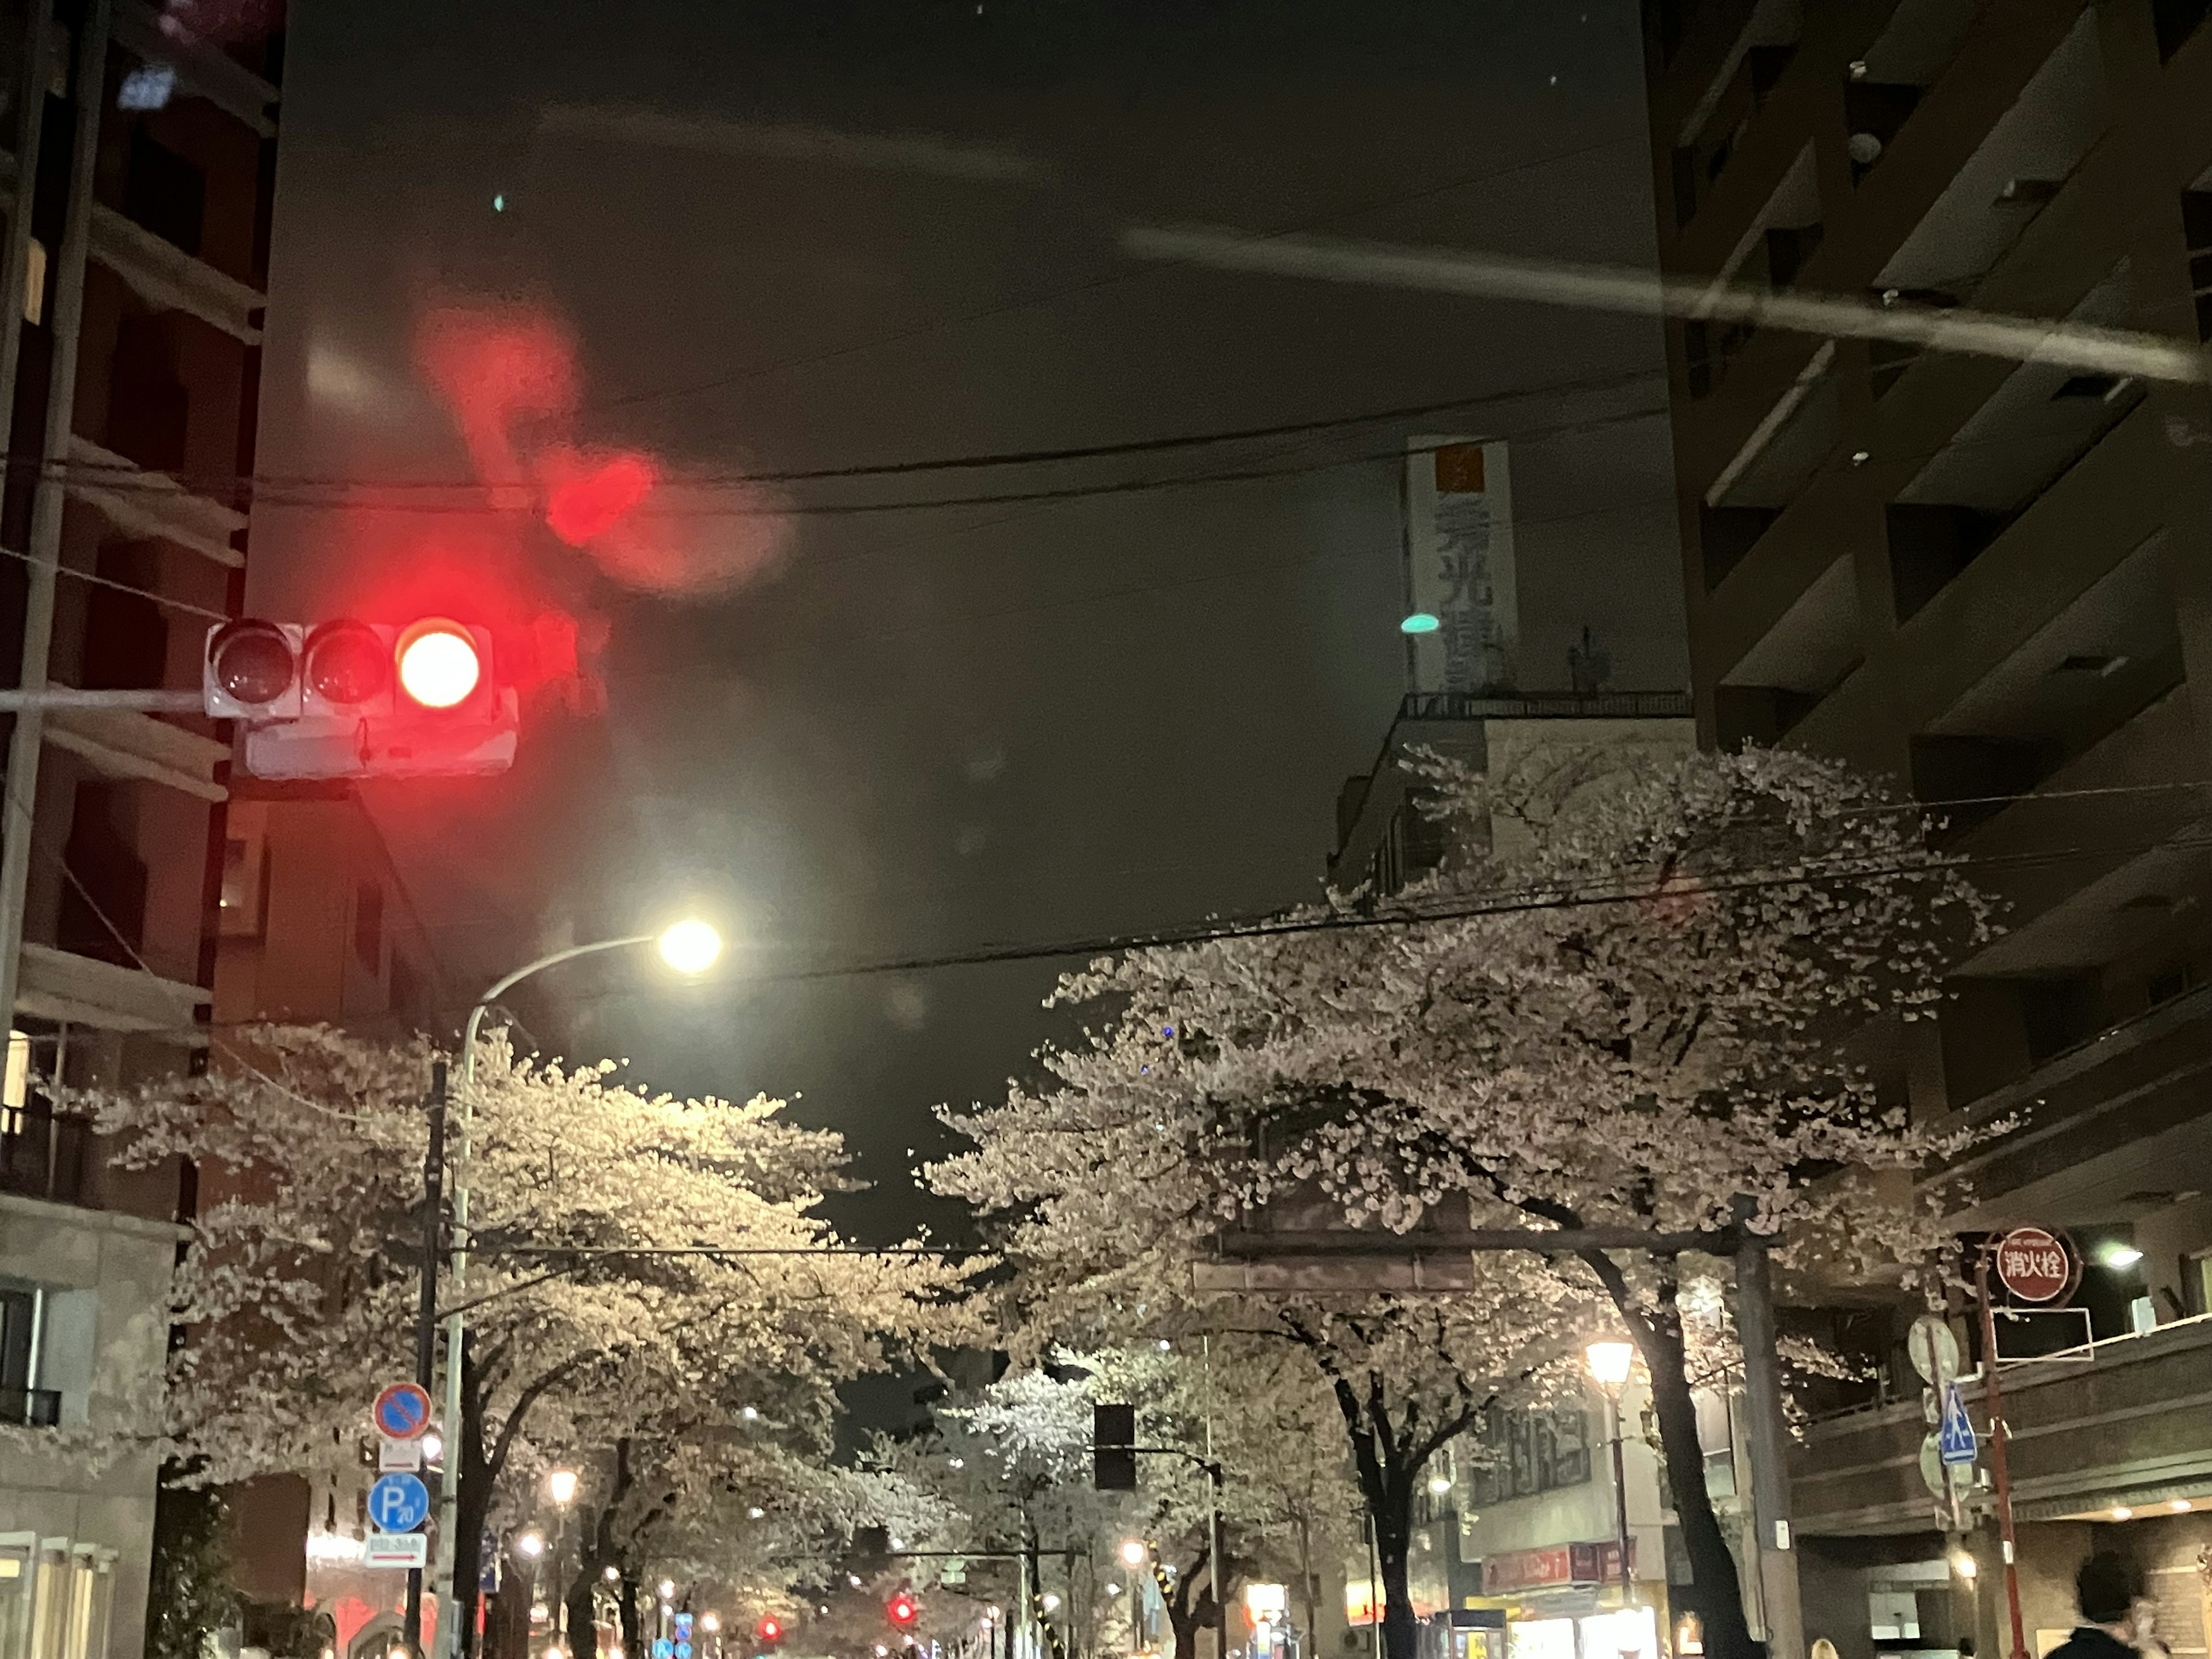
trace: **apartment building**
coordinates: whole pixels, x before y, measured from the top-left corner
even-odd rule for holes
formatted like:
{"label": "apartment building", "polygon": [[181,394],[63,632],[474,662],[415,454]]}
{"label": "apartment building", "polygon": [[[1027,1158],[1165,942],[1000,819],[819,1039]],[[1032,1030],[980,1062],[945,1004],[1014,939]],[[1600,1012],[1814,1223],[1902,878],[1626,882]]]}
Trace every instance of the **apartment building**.
{"label": "apartment building", "polygon": [[[251,472],[283,36],[263,27],[229,41],[196,38],[182,16],[135,0],[15,0],[0,9],[0,176],[7,228],[0,265],[0,444],[9,458],[0,501],[0,659],[8,685],[116,692],[196,686],[204,627],[235,609],[246,555],[240,475]],[[82,1123],[53,1111],[46,1085],[123,1080],[204,1065],[223,862],[228,741],[206,721],[114,706],[0,715],[9,742],[0,854],[0,997],[13,1011],[0,1121],[0,1656],[135,1659],[143,1650],[158,1468],[129,1434],[153,1419],[168,1342],[167,1280],[194,1192],[178,1169],[130,1173],[111,1167]]]}
{"label": "apartment building", "polygon": [[[1932,1180],[1964,1233],[2024,1221],[2069,1231],[2088,1261],[2061,1341],[2003,1321],[1999,1354],[2070,1350],[2005,1372],[2024,1620],[2039,1652],[2072,1623],[2071,1572],[2094,1546],[2130,1551],[2146,1569],[2175,1653],[2204,1652],[2212,1581],[2212,1418],[2203,1409],[2212,1350],[2212,402],[2204,387],[1687,319],[1670,326],[1668,360],[1696,719],[1701,742],[1801,744],[1891,774],[1944,815],[1943,840],[2008,906],[2006,934],[1962,966],[1939,1022],[1870,1035],[1869,1057],[1918,1120],[2002,1130]],[[2212,340],[2212,4],[2189,0],[1646,0],[1645,21],[1662,265],[1681,278],[1864,297],[1874,307],[1960,307]],[[1982,1489],[1969,1534],[1946,1538],[1923,1475],[1920,1386],[1901,1367],[1870,1404],[1809,1425],[1795,1488],[1808,1631],[1854,1659],[1881,1650],[2008,1650],[2003,1566]]]}

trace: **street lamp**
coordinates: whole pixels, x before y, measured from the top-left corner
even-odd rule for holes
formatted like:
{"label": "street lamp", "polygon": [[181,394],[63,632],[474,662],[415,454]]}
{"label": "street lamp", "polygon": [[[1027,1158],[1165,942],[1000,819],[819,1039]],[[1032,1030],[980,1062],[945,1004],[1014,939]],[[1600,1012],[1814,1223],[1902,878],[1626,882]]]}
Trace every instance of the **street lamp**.
{"label": "street lamp", "polygon": [[[571,946],[540,957],[495,981],[471,1006],[464,1027],[458,1128],[449,1161],[452,1187],[451,1267],[455,1304],[446,1322],[443,1425],[458,1429],[463,1419],[460,1362],[465,1331],[464,1290],[468,1262],[469,1179],[477,1044],[484,1016],[509,989],[538,972],[584,956],[655,943],[669,968],[690,976],[703,973],[720,957],[720,934],[703,920],[686,917],[658,933],[636,934]],[[456,1468],[441,1484],[435,1577],[440,1601],[438,1643],[441,1659],[456,1659],[459,1652],[459,1601],[457,1590],[459,1472]]]}
{"label": "street lamp", "polygon": [[1586,1361],[1591,1376],[1604,1392],[1608,1404],[1612,1463],[1615,1498],[1618,1546],[1620,1559],[1622,1603],[1624,1609],[1634,1606],[1635,1595],[1630,1561],[1631,1544],[1626,1508],[1620,1403],[1621,1392],[1630,1376],[1635,1355],[1634,1346],[1623,1340],[1598,1340],[1586,1347]]}
{"label": "street lamp", "polygon": [[[548,1473],[548,1491],[557,1510],[557,1523],[553,1551],[552,1575],[556,1589],[560,1583],[565,1554],[566,1530],[568,1507],[575,1497],[579,1475],[573,1469],[556,1468]],[[556,1632],[561,1644],[565,1645],[568,1637],[567,1597],[561,1596],[554,1617]]]}
{"label": "street lamp", "polygon": [[1120,1558],[1125,1565],[1133,1568],[1142,1565],[1147,1558],[1148,1547],[1141,1540],[1132,1538],[1123,1541],[1119,1548]]}
{"label": "street lamp", "polygon": [[516,1539],[516,1547],[519,1553],[533,1560],[543,1555],[546,1543],[542,1534],[533,1529],[522,1534]]}

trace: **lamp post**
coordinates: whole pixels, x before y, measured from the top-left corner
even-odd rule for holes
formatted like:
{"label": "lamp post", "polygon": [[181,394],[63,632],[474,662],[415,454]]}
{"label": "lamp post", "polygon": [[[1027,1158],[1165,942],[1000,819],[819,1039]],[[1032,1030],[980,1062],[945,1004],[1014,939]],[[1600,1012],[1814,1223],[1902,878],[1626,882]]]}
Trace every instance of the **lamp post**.
{"label": "lamp post", "polygon": [[1626,1341],[1601,1340],[1590,1343],[1585,1351],[1589,1374],[1605,1393],[1608,1407],[1613,1477],[1615,1497],[1617,1540],[1620,1553],[1623,1612],[1633,1607],[1635,1596],[1631,1565],[1631,1544],[1626,1499],[1625,1468],[1621,1427],[1620,1395],[1630,1375],[1635,1354],[1634,1346]]}
{"label": "lamp post", "polygon": [[509,989],[536,973],[587,955],[657,943],[664,962],[677,973],[694,977],[708,970],[721,954],[722,941],[714,929],[704,921],[687,918],[657,933],[637,934],[572,946],[538,957],[495,981],[471,1007],[462,1041],[459,1103],[449,1163],[452,1183],[452,1285],[456,1303],[446,1322],[443,1426],[448,1450],[440,1494],[436,1574],[440,1602],[438,1646],[441,1659],[456,1659],[462,1650],[458,1588],[459,1485],[469,1452],[462,1430],[462,1358],[465,1325],[462,1300],[467,1267],[471,1138],[475,1097],[474,1078],[477,1040],[485,1014]]}
{"label": "lamp post", "polygon": [[556,1511],[556,1526],[552,1551],[552,1581],[556,1596],[552,1616],[556,1644],[565,1653],[570,1651],[568,1639],[566,1587],[562,1578],[567,1522],[579,1481],[576,1471],[557,1468],[548,1474],[548,1491]]}

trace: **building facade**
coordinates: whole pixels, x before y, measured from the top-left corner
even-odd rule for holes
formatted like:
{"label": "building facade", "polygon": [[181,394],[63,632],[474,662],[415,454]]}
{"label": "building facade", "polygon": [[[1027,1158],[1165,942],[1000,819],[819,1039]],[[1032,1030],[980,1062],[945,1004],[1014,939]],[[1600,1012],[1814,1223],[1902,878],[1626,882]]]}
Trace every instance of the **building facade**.
{"label": "building facade", "polygon": [[0,1120],[0,1650],[5,1659],[133,1659],[144,1650],[158,1468],[129,1436],[154,1419],[168,1342],[167,1279],[195,1193],[184,1171],[115,1169],[82,1123],[52,1109],[50,1084],[118,1083],[206,1065],[230,745],[208,721],[126,706],[150,688],[197,688],[203,630],[235,609],[246,554],[240,477],[252,471],[282,49],[281,7],[216,9],[257,19],[240,39],[200,39],[184,9],[133,0],[15,0],[0,10],[0,182],[7,226],[0,267],[0,445],[9,458],[0,501],[0,660],[8,686],[114,693],[118,705],[7,714],[6,814],[0,829],[0,998],[13,1012]]}
{"label": "building facade", "polygon": [[[2005,933],[1960,967],[1940,1020],[1869,1035],[1871,1061],[1916,1120],[1993,1132],[1958,1164],[1930,1176],[1963,1235],[2025,1221],[2069,1231],[2088,1259],[2060,1357],[2006,1369],[2025,1628],[2039,1652],[2072,1624],[2071,1573],[2093,1547],[2131,1552],[2148,1573],[2175,1653],[2205,1652],[2212,1558],[2212,1415],[2203,1409],[2211,1342],[2212,1179],[2212,402],[2205,387],[1686,319],[1670,325],[1668,363],[1696,717],[1702,743],[1781,742],[1838,756],[1893,778],[1942,815],[1942,841],[2005,906]],[[2205,0],[1648,0],[1645,16],[1662,266],[1679,279],[1864,297],[1870,307],[1959,307],[2212,340],[2212,33]],[[1794,1485],[1808,1633],[1856,1659],[1880,1651],[2008,1651],[2009,1623],[1986,1485],[1973,1494],[1968,1531],[1947,1535],[1920,1470],[1923,1404],[1896,1347],[1908,1310],[1850,1315],[1883,1374],[1869,1401],[1811,1425]],[[1984,1431],[1973,1322],[1963,1319],[1972,1408]],[[2037,1352],[2021,1322],[2003,1321],[2000,1355]]]}

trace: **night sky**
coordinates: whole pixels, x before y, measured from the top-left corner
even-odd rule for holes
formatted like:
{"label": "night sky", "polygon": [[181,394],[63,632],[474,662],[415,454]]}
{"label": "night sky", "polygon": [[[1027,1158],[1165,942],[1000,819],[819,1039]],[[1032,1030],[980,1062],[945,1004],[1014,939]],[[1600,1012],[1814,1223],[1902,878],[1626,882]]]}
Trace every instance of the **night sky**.
{"label": "night sky", "polygon": [[[534,719],[510,776],[374,798],[456,988],[466,993],[545,940],[632,930],[689,898],[709,902],[740,939],[733,975],[707,989],[672,991],[637,964],[573,971],[526,1011],[550,1048],[631,1059],[638,1076],[685,1091],[801,1093],[803,1116],[844,1130],[878,1190],[839,1212],[864,1237],[884,1240],[926,1216],[905,1170],[937,1143],[929,1109],[994,1093],[1046,1034],[1054,960],[794,980],[777,975],[998,945],[1025,946],[1275,909],[1316,890],[1342,778],[1372,765],[1404,683],[1398,464],[1411,432],[1512,437],[1525,687],[1564,688],[1568,641],[1591,626],[1626,690],[1682,686],[1680,579],[1656,322],[1135,264],[1115,247],[1124,224],[1200,222],[1630,263],[1653,250],[1639,42],[1631,0],[1246,4],[1094,0],[860,4],[293,0],[258,468],[264,476],[381,482],[467,476],[453,419],[414,370],[410,343],[426,308],[501,301],[569,331],[584,380],[574,435],[708,474],[870,465],[1322,421],[1527,391],[1474,412],[1071,465],[967,471],[786,490],[780,560],[735,590],[691,599],[629,593],[529,521],[467,511],[408,516],[264,504],[254,518],[252,604],[264,613],[309,615],[410,556],[410,536],[500,544],[485,565],[606,628],[605,716]],[[854,504],[1104,487],[1073,498],[855,514]],[[1152,489],[1158,480],[1225,471],[1266,475]]]}

